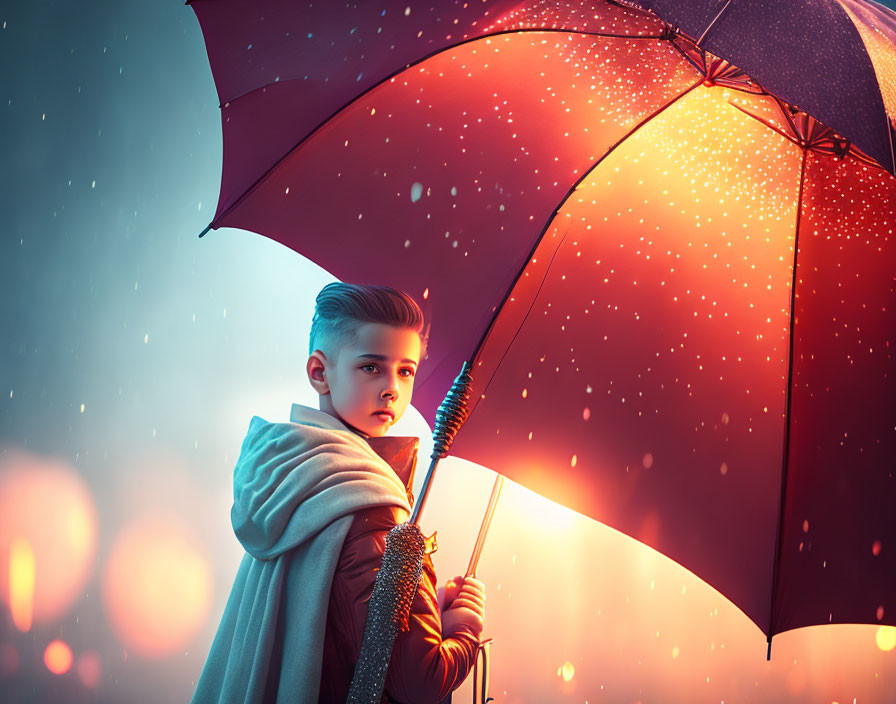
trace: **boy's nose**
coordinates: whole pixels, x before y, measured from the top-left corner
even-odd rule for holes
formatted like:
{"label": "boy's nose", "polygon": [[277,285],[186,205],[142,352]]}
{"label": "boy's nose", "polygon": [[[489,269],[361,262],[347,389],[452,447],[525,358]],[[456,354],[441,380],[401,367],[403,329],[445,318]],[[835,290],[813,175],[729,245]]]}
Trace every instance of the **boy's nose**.
{"label": "boy's nose", "polygon": [[399,389],[397,381],[391,379],[382,391],[383,396],[390,396],[393,401],[398,399],[399,393]]}

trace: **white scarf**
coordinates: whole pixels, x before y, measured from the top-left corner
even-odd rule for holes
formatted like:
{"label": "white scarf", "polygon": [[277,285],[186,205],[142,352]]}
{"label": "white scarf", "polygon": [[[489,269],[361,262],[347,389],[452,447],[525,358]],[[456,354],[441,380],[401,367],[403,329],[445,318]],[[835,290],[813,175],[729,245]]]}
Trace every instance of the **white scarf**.
{"label": "white scarf", "polygon": [[290,423],[271,423],[253,416],[234,471],[234,502],[231,513],[234,532],[246,550],[191,703],[196,704],[241,702],[245,704],[315,702],[318,698],[329,593],[335,568],[355,511],[378,505],[398,506],[411,515],[405,486],[387,462],[374,452],[367,441],[332,415],[294,403]]}

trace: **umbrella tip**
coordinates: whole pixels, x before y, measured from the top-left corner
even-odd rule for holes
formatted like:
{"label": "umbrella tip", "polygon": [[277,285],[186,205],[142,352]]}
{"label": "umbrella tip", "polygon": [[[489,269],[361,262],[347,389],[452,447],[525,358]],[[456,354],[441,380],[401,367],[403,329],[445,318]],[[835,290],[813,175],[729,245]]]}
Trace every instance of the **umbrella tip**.
{"label": "umbrella tip", "polygon": [[197,237],[201,238],[211,229],[213,224],[209,222],[209,225],[205,227],[205,228]]}
{"label": "umbrella tip", "polygon": [[772,636],[768,636],[767,641],[767,661],[770,661],[771,655]]}

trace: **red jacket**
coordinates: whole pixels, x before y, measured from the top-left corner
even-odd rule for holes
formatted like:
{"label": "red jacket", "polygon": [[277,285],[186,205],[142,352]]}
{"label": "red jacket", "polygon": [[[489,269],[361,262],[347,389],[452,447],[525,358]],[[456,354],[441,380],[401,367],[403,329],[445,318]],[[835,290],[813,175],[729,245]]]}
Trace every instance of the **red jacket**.
{"label": "red jacket", "polygon": [[[327,617],[319,704],[345,704],[363,636],[369,601],[385,548],[386,534],[404,517],[401,509],[390,506],[379,506],[357,512],[343,545],[332,584]],[[441,637],[441,619],[436,596],[436,575],[430,555],[424,555],[423,574],[409,617],[409,630],[397,635],[387,674],[382,702],[405,704],[437,704],[464,681],[473,666],[478,639],[471,630],[465,629],[445,639]],[[397,437],[368,438],[374,450],[389,463],[404,482],[412,506],[413,500],[411,490],[416,462],[417,438]]]}

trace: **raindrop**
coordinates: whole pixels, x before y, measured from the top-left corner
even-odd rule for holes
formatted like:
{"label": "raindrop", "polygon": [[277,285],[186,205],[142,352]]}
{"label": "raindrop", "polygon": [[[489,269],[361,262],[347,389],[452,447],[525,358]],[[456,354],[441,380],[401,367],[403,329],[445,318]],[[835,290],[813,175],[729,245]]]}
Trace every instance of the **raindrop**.
{"label": "raindrop", "polygon": [[872,545],[872,552],[874,556],[878,556],[881,552],[881,541],[877,540],[875,540]]}
{"label": "raindrop", "polygon": [[586,407],[585,407],[582,414],[583,420],[589,420],[591,415],[590,408]]}
{"label": "raindrop", "polygon": [[421,198],[423,190],[423,186],[420,182],[416,182],[411,186],[410,196],[412,202],[416,202]]}
{"label": "raindrop", "polygon": [[652,466],[653,462],[653,454],[648,452],[643,456],[642,461],[643,466],[648,469]]}

